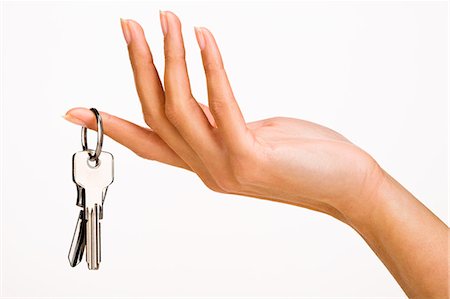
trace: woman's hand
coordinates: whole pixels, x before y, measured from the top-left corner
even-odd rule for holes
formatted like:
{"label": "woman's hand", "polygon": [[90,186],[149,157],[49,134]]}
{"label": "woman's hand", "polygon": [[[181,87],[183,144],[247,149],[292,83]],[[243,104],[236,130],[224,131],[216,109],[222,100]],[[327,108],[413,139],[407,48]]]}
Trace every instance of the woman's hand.
{"label": "woman's hand", "polygon": [[[269,199],[301,206],[327,213],[342,220],[346,217],[345,210],[361,199],[369,198],[368,193],[373,192],[382,177],[382,171],[370,156],[339,134],[329,129],[307,121],[278,117],[246,124],[234,96],[226,75],[218,47],[211,33],[206,28],[196,28],[196,35],[201,52],[207,80],[209,108],[197,102],[192,95],[186,65],[180,20],[172,12],[161,12],[161,23],[164,36],[165,62],[164,89],[152,60],[152,56],[141,27],[137,22],[130,20],[121,20],[145,121],[151,129],[140,127],[111,115],[103,114],[105,133],[129,148],[140,156],[194,171],[211,190]],[[90,111],[82,108],[69,110],[65,118],[95,129],[95,121]]]}
{"label": "woman's hand", "polygon": [[[164,36],[165,61],[164,88],[160,80],[142,29],[139,24],[131,20],[122,20],[122,27],[128,47],[136,85],[145,121],[150,128],[145,128],[106,113],[102,113],[105,133],[140,156],[189,170],[195,172],[209,188],[215,191],[250,196],[288,203],[327,213],[349,224],[358,231],[387,267],[410,297],[425,298],[448,298],[448,227],[391,177],[383,171],[371,157],[338,133],[316,124],[300,120],[280,117],[249,123],[245,122],[234,96],[226,75],[218,47],[211,33],[206,28],[196,28],[196,34],[202,57],[207,80],[209,107],[198,103],[192,96],[188,76],[180,21],[172,12],[161,12],[161,23]],[[66,120],[95,129],[95,118],[89,110],[84,108],[73,108],[66,113]]]}

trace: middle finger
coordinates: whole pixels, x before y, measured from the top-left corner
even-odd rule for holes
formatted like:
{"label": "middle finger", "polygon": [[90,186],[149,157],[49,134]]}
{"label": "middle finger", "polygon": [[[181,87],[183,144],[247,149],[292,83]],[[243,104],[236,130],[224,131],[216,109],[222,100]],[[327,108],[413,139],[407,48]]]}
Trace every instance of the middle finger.
{"label": "middle finger", "polygon": [[144,35],[143,29],[137,22],[130,20],[122,20],[122,26],[127,43],[137,91],[140,99],[145,121],[183,161],[187,163],[192,170],[198,174],[205,184],[213,189],[218,189],[217,185],[196,153],[183,138],[178,131],[167,118],[165,114],[165,95],[156,69],[153,63],[151,52]]}
{"label": "middle finger", "polygon": [[211,154],[216,153],[218,149],[212,129],[211,125],[200,106],[192,96],[185,58],[185,52],[181,28],[181,24],[177,16],[170,12],[161,12],[161,23],[164,36],[165,66],[164,83],[166,96],[165,111],[168,118],[178,130],[183,137],[199,155],[202,160],[207,161],[211,161]]}

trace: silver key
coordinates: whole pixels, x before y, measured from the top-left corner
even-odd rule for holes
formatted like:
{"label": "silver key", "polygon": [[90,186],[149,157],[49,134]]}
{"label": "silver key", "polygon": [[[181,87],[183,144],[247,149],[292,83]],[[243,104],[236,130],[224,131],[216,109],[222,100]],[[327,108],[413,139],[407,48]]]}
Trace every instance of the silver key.
{"label": "silver key", "polygon": [[68,256],[70,265],[74,267],[80,263],[82,259],[85,247],[86,237],[86,232],[84,210],[81,210],[78,217],[76,226]]}
{"label": "silver key", "polygon": [[73,180],[78,186],[84,189],[84,213],[86,229],[86,258],[89,269],[98,269],[101,259],[100,219],[102,219],[103,213],[102,209],[107,187],[113,182],[113,158],[112,154],[102,151],[98,156],[97,161],[90,162],[93,151],[89,150],[84,151],[78,152],[73,155]]}
{"label": "silver key", "polygon": [[[78,185],[76,185],[77,189],[77,196],[76,205],[80,207],[84,207],[85,205],[85,189],[82,187]],[[107,186],[104,190],[103,194],[103,198],[102,202],[104,202],[106,195],[108,187],[107,189]]]}

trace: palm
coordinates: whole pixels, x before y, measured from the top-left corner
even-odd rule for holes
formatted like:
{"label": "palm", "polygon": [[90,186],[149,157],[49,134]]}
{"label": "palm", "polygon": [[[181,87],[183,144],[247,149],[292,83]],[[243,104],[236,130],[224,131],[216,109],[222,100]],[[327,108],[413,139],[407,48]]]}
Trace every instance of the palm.
{"label": "palm", "polygon": [[369,155],[338,133],[320,125],[298,119],[277,117],[247,124],[253,140],[253,148],[258,164],[253,169],[259,173],[258,181],[264,181],[258,193],[268,195],[271,199],[286,198],[286,194],[297,194],[296,198],[287,198],[298,203],[300,195],[305,206],[314,199],[311,203],[317,206],[318,201],[326,204],[331,202],[337,196],[341,194],[353,194],[348,192],[351,188],[357,195],[363,187],[365,177],[369,168],[367,166],[371,159]]}

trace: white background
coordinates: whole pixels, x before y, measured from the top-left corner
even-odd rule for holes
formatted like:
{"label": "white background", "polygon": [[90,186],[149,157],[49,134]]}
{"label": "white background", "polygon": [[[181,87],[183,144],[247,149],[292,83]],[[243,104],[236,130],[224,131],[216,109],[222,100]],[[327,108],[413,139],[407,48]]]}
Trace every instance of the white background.
{"label": "white background", "polygon": [[88,271],[85,262],[74,268],[69,267],[67,256],[78,210],[75,204],[75,186],[71,179],[71,155],[80,149],[80,128],[65,121],[61,116],[72,106],[94,107],[143,124],[119,17],[136,19],[143,25],[158,68],[163,68],[162,41],[158,11],[169,9],[177,13],[183,22],[189,69],[194,96],[206,103],[205,80],[192,26],[207,26],[216,35],[236,95],[247,121],[274,116],[289,116],[310,120],[333,128],[373,155],[379,163],[447,224],[448,179],[448,56],[448,4],[444,2],[384,2],[216,3],[5,3],[2,16],[2,103],[1,293],[3,297],[279,297],[404,297],[403,293],[384,266],[355,231],[326,215],[292,206],[249,198],[218,194],[208,190],[194,174],[142,159],[109,139],[105,140],[104,149],[113,153],[116,159],[116,178],[106,197],[102,241],[102,262],[100,271]]}

